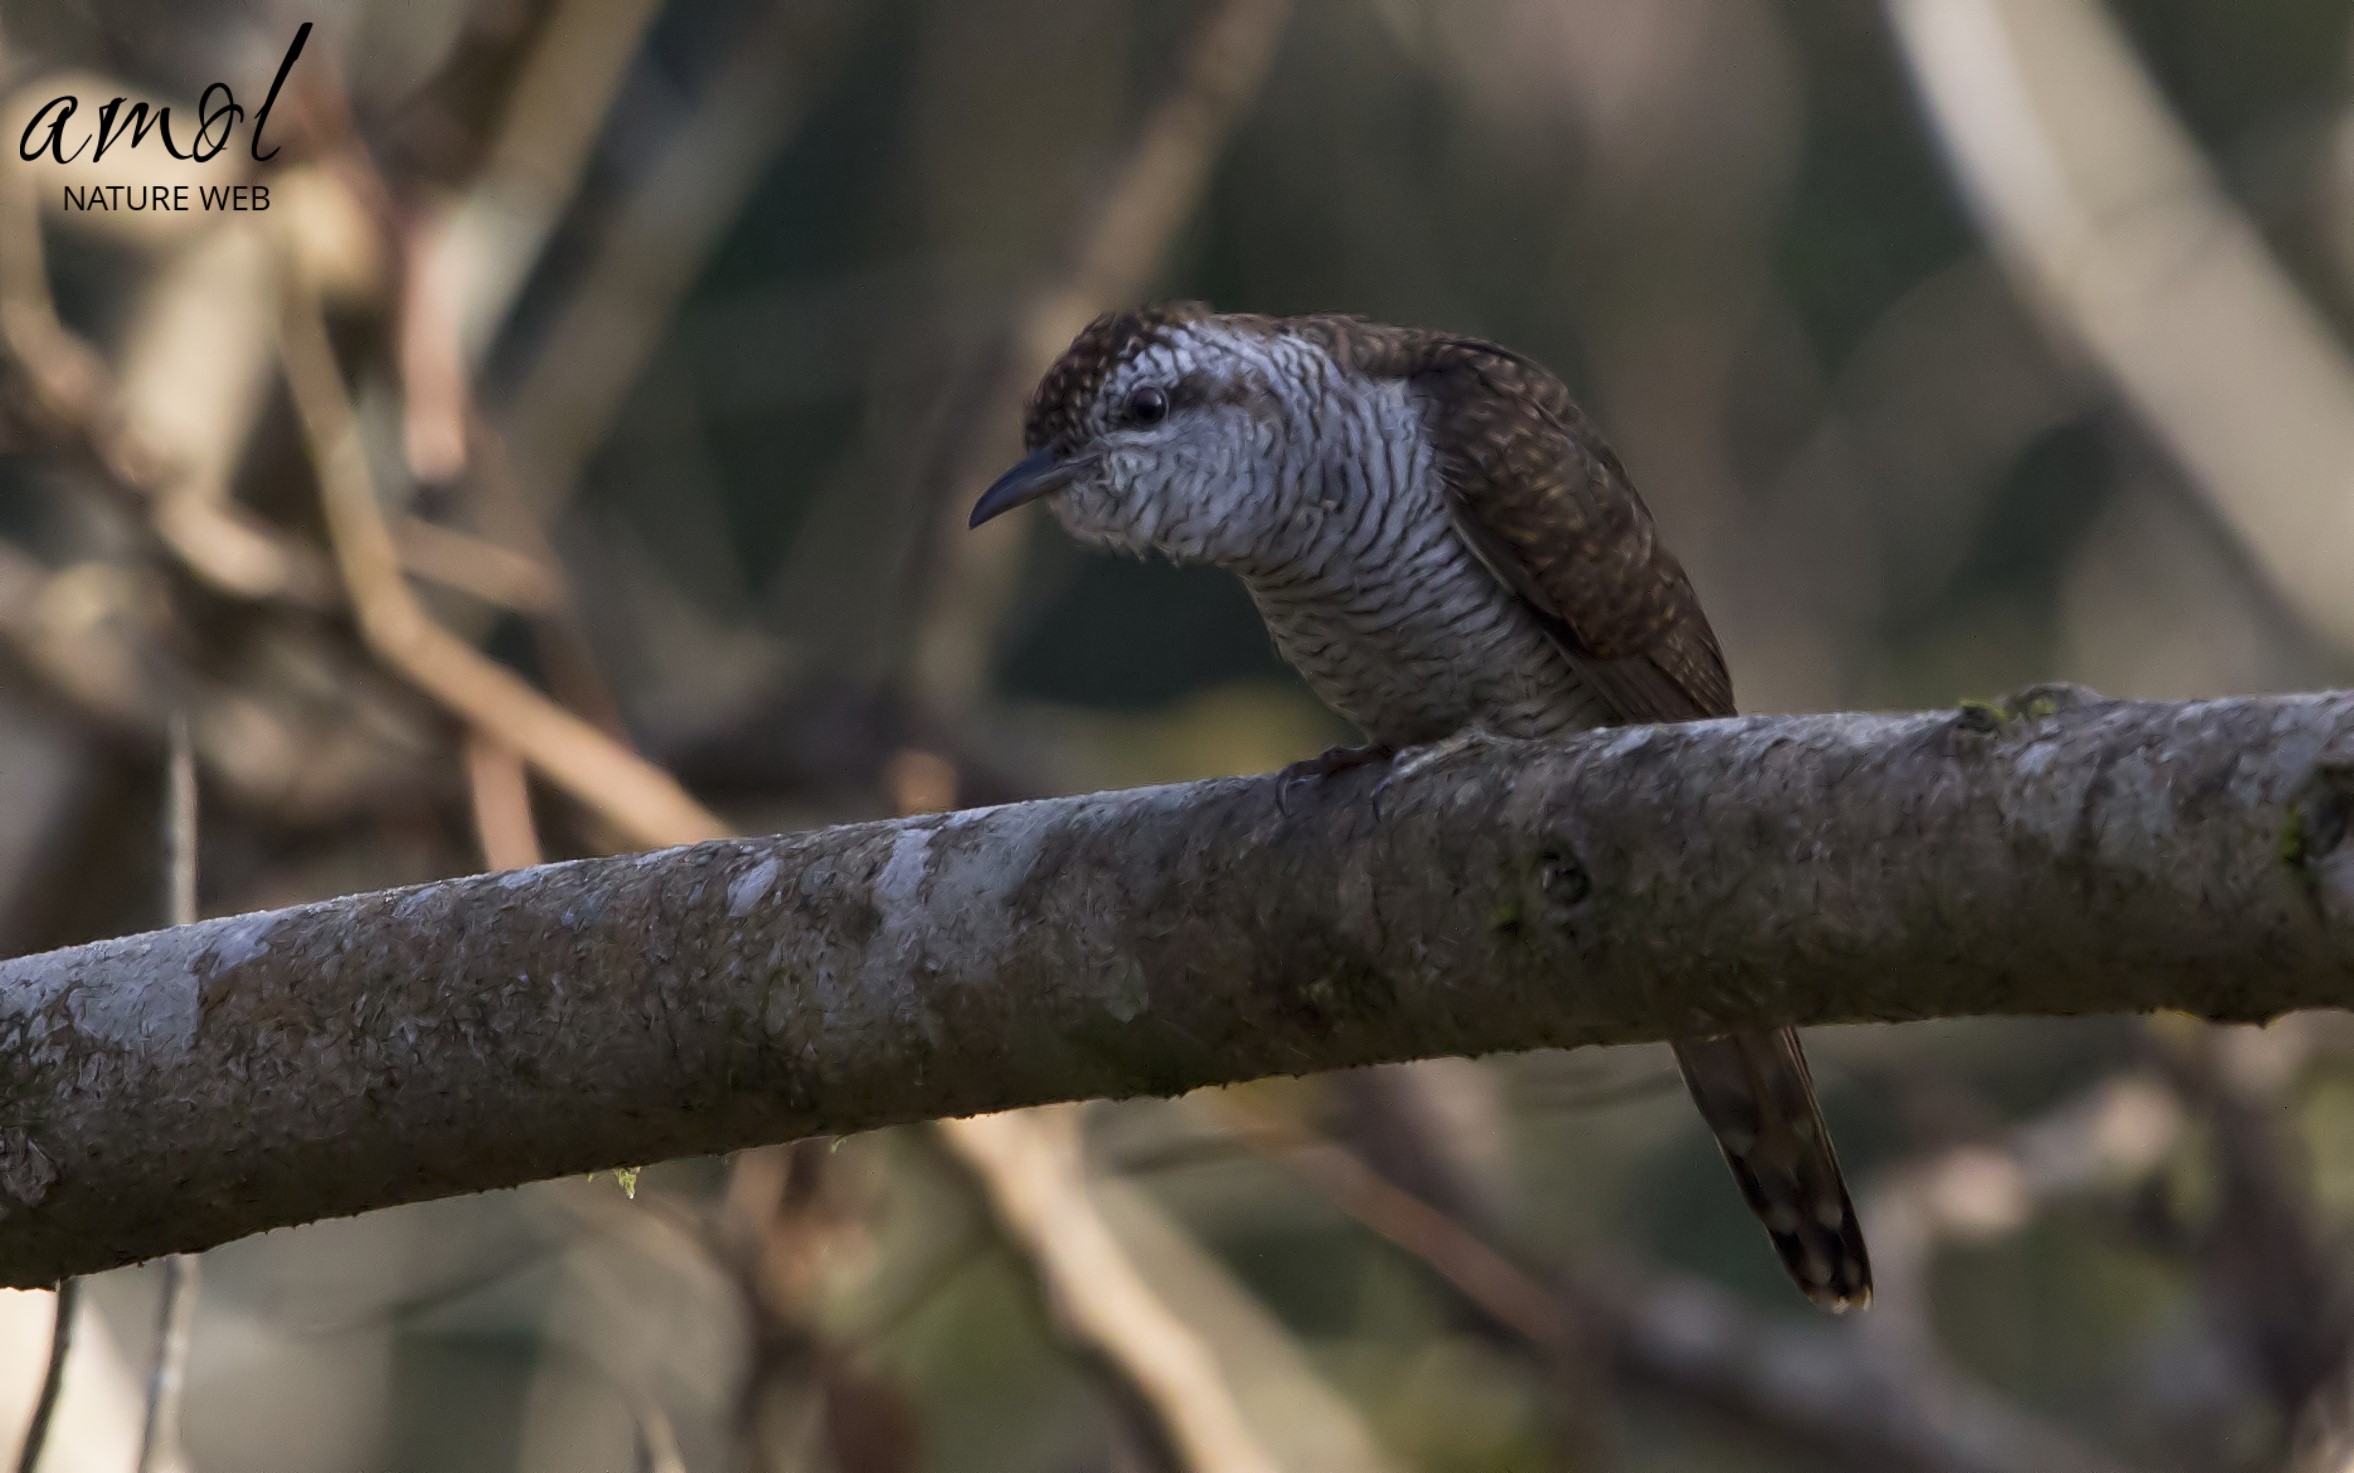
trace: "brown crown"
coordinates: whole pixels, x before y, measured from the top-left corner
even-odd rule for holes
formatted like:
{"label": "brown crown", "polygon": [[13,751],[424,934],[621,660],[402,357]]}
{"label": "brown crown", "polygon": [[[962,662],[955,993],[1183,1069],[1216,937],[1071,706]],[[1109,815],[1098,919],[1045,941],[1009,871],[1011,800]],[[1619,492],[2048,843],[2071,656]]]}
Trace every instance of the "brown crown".
{"label": "brown crown", "polygon": [[1044,376],[1030,399],[1025,428],[1025,447],[1033,451],[1050,447],[1066,452],[1084,440],[1087,409],[1106,381],[1123,365],[1160,338],[1171,327],[1203,320],[1215,314],[1208,305],[1197,302],[1180,302],[1105,313],[1094,320],[1076,338]]}

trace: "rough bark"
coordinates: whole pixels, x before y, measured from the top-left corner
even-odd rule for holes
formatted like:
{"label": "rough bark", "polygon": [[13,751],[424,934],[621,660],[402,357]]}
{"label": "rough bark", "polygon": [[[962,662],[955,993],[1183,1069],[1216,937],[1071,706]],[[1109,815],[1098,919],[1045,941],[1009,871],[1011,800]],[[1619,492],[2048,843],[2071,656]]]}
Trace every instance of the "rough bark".
{"label": "rough bark", "polygon": [[1418,1056],[1657,1039],[1728,1026],[2173,1008],[2233,1020],[2354,1000],[2354,692],[2171,705],[2115,703],[2055,687],[1956,713],[1758,718],[1603,732],[1555,745],[1482,744],[1319,780],[1238,779],[1087,796],[476,876],[0,962],[0,1282],[29,1286],[315,1218],[612,1165],[1053,1100],[1130,1095]]}

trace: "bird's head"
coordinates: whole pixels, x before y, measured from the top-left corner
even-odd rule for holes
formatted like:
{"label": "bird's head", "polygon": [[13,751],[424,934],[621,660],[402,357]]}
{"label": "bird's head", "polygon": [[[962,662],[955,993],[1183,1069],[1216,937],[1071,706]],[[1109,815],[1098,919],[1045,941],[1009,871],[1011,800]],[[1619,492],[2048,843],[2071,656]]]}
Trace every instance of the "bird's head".
{"label": "bird's head", "polygon": [[1287,383],[1297,387],[1303,377],[1297,358],[1317,349],[1283,333],[1273,319],[1219,315],[1190,303],[1105,314],[1083,331],[1046,374],[1030,401],[1025,429],[1026,456],[982,495],[970,517],[975,527],[1029,501],[1044,500],[1071,533],[1085,543],[1133,553],[1156,551],[1180,560],[1233,561],[1260,540],[1253,524],[1269,511],[1284,478],[1274,473],[1282,449]]}

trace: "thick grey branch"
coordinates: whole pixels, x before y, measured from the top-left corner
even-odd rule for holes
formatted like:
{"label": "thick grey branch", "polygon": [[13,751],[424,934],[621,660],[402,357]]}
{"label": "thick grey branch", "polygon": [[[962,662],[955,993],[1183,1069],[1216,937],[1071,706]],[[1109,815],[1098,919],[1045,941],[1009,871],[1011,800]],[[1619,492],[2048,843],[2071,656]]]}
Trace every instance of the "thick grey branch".
{"label": "thick grey branch", "polygon": [[1556,745],[1484,745],[1287,787],[1268,777],[1110,793],[474,877],[203,924],[0,964],[0,1282],[30,1286],[298,1221],[623,1163],[1074,1097],[1172,1092],[1207,1083],[1425,1055],[1664,1038],[1735,1025],[2177,1008],[2237,1020],[2354,999],[2354,693],[2169,705],[2111,703],[2062,687],[1959,713],[1760,718],[1605,732]]}

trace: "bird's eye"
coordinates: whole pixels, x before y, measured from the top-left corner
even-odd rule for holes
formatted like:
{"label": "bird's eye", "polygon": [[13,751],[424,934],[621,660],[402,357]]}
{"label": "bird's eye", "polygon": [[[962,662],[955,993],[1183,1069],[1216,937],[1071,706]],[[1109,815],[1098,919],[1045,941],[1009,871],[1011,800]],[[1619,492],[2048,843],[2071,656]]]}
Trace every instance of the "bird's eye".
{"label": "bird's eye", "polygon": [[1127,425],[1139,428],[1148,428],[1158,425],[1166,418],[1169,407],[1167,394],[1159,387],[1147,386],[1136,389],[1129,394],[1123,406],[1122,417]]}

